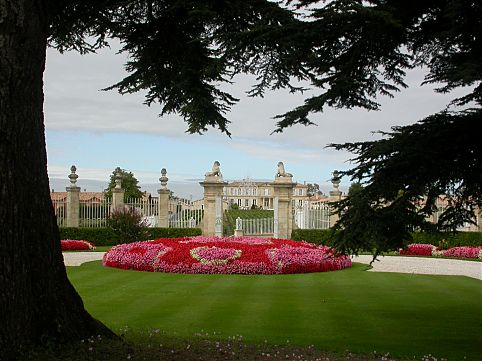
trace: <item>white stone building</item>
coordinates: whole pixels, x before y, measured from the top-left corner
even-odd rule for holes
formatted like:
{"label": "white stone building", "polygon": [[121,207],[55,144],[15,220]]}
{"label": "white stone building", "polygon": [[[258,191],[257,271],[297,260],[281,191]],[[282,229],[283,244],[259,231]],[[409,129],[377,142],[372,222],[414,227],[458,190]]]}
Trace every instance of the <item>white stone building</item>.
{"label": "white stone building", "polygon": [[[241,209],[248,209],[255,208],[268,210],[272,210],[274,207],[274,189],[271,181],[257,181],[249,179],[242,179],[244,180],[228,182],[228,183],[224,188],[224,198],[228,206],[235,204]],[[304,201],[308,201],[309,197],[307,194],[308,190],[308,185],[297,183],[294,188],[292,198],[293,206],[298,205],[302,205]]]}

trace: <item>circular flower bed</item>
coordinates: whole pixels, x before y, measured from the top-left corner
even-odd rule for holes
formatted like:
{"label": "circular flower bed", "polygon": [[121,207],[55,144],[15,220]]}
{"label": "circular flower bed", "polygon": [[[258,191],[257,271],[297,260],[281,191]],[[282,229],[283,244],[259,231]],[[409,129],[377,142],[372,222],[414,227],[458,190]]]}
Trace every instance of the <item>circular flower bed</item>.
{"label": "circular flower bed", "polygon": [[112,248],[103,258],[103,265],[123,269],[130,269],[146,271],[184,273],[237,274],[277,274],[319,272],[343,269],[352,265],[349,256],[339,255],[335,256],[329,247],[315,245],[305,242],[298,242],[289,240],[248,237],[195,237],[171,239],[163,239],[119,245]]}
{"label": "circular flower bed", "polygon": [[95,247],[96,248],[94,244],[85,240],[61,240],[61,247],[62,251],[84,250],[95,250]]}

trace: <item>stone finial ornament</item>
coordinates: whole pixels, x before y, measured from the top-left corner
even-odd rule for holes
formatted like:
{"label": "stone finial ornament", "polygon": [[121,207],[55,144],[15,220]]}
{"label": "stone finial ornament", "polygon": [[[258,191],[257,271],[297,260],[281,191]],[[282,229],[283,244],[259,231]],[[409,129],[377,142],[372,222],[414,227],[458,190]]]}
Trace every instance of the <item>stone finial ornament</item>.
{"label": "stone finial ornament", "polygon": [[161,178],[160,176],[159,180],[161,184],[161,189],[167,189],[167,181],[168,183],[167,170],[164,168],[162,168],[161,171]]}
{"label": "stone finial ornament", "polygon": [[338,189],[341,181],[340,172],[336,170],[334,170],[332,179],[331,180],[333,187],[336,191],[340,190]]}
{"label": "stone finial ornament", "polygon": [[283,162],[279,161],[277,167],[277,172],[275,176],[275,177],[279,178],[280,177],[290,177],[294,176],[290,173],[287,173],[285,170]]}
{"label": "stone finial ornament", "polygon": [[207,177],[211,177],[215,176],[218,177],[222,177],[222,175],[220,169],[220,165],[219,161],[215,161],[213,165],[212,170],[211,172],[208,172],[204,175]]}
{"label": "stone finial ornament", "polygon": [[115,170],[115,189],[121,189],[122,187],[122,172],[120,167],[117,167]]}
{"label": "stone finial ornament", "polygon": [[68,178],[70,179],[71,187],[76,187],[76,183],[78,176],[76,173],[77,168],[76,167],[75,165],[72,165],[70,169],[71,170],[71,174],[69,174]]}

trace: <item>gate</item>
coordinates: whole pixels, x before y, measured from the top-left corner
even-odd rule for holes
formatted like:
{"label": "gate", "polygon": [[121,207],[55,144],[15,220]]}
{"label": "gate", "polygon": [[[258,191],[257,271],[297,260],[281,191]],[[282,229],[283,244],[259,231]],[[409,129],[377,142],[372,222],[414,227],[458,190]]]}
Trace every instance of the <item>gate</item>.
{"label": "gate", "polygon": [[171,228],[194,228],[199,227],[204,215],[204,211],[202,203],[186,199],[175,197],[171,197],[169,200],[169,217],[168,226]]}
{"label": "gate", "polygon": [[326,229],[330,228],[330,220],[331,208],[327,202],[317,201],[303,201],[303,203],[294,206],[292,211],[293,215],[293,220],[297,227],[301,229]]}

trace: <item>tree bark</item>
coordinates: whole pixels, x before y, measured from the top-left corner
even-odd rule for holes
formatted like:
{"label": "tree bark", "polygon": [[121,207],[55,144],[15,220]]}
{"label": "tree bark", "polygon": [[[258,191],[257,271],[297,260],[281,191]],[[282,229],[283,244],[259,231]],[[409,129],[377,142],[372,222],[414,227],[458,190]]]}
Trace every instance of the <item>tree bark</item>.
{"label": "tree bark", "polygon": [[46,342],[63,342],[101,333],[108,334],[108,329],[89,315],[84,308],[82,300],[68,280],[63,262],[57,225],[50,198],[44,132],[43,97],[43,74],[45,65],[48,25],[48,15],[45,0],[0,0],[0,359],[15,359],[31,345]]}

